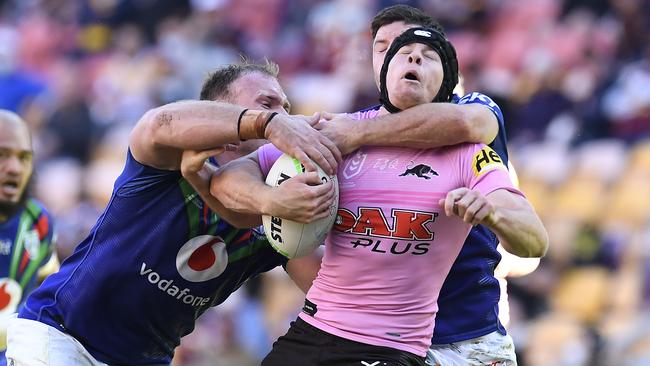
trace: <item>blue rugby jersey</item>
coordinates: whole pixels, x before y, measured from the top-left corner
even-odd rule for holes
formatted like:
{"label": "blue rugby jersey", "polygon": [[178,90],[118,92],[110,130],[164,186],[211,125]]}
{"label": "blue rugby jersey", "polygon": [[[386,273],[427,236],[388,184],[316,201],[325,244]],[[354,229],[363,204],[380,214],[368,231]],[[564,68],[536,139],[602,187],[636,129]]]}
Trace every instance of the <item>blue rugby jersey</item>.
{"label": "blue rugby jersey", "polygon": [[[497,251],[498,239],[486,226],[478,225],[472,228],[442,287],[438,302],[439,310],[437,315],[432,344],[446,344],[474,338],[497,331],[502,334],[507,334],[498,317],[498,303],[500,295],[500,289],[498,281],[494,276],[494,270],[501,259],[501,254]],[[499,126],[497,137],[488,145],[501,156],[504,164],[508,165],[508,156],[503,115],[498,105],[487,96],[478,92],[474,92],[466,95],[462,98],[454,97],[452,102],[459,104],[468,104],[477,103],[485,106],[491,110],[497,118]]]}
{"label": "blue rugby jersey", "polygon": [[[38,270],[48,262],[53,252],[53,220],[41,203],[33,199],[28,199],[23,207],[6,221],[0,223],[0,316],[7,316],[21,308],[28,294],[34,290],[38,283]],[[0,353],[0,365],[7,365],[3,349]]]}
{"label": "blue rugby jersey", "polygon": [[50,276],[29,298],[19,317],[43,322],[76,337],[98,361],[114,365],[169,365],[182,336],[189,334],[194,328],[195,320],[210,307],[220,304],[249,278],[280,265],[286,264],[286,259],[274,251],[262,234],[254,230],[241,230],[234,228],[211,211],[178,171],[159,170],[136,162],[129,150],[124,170],[117,180],[109,203],[88,236],[63,263],[59,272]]}
{"label": "blue rugby jersey", "polygon": [[[498,303],[500,295],[500,289],[498,281],[494,276],[494,270],[501,259],[501,254],[497,251],[498,239],[487,227],[479,225],[472,228],[442,287],[438,300],[439,309],[437,315],[432,344],[446,344],[475,338],[496,331],[505,334],[505,330],[498,318]],[[499,129],[496,139],[488,145],[497,152],[507,167],[508,161],[508,156],[503,115],[498,105],[487,96],[481,93],[474,92],[461,97],[454,95],[451,102],[457,104],[482,104],[491,110],[498,119]],[[380,109],[380,104],[363,110]]]}

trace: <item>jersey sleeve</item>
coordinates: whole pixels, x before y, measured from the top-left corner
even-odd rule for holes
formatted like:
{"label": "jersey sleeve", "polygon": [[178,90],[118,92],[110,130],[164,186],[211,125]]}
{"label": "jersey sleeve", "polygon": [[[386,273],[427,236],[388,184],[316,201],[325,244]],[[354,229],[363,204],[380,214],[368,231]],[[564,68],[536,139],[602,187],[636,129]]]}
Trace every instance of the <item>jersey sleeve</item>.
{"label": "jersey sleeve", "polygon": [[261,147],[257,150],[258,158],[261,170],[264,176],[266,176],[270,170],[273,165],[279,158],[283,153],[272,144],[266,144]]}
{"label": "jersey sleeve", "polygon": [[467,144],[467,148],[461,149],[461,172],[463,181],[466,187],[479,192],[484,196],[499,189],[505,189],[511,192],[525,197],[522,192],[515,188],[510,178],[508,170],[500,156],[491,148],[483,144]]}
{"label": "jersey sleeve", "polygon": [[509,158],[507,148],[507,139],[503,114],[499,106],[491,98],[484,94],[477,92],[473,92],[453,101],[459,105],[468,104],[479,104],[484,106],[490,110],[494,114],[497,119],[498,125],[498,131],[494,140],[489,145],[501,158],[504,164],[507,166]]}
{"label": "jersey sleeve", "polygon": [[459,99],[457,103],[458,105],[469,104],[479,104],[484,106],[488,108],[496,117],[498,121],[499,125],[499,129],[502,130],[504,126],[504,121],[503,114],[500,108],[491,98],[484,94],[477,92],[473,92],[466,95]]}
{"label": "jersey sleeve", "polygon": [[129,149],[127,152],[126,160],[124,169],[120,175],[116,180],[115,185],[115,193],[119,196],[133,196],[143,192],[147,192],[160,184],[175,184],[182,176],[180,170],[165,170],[159,169],[142,164],[135,159]]}

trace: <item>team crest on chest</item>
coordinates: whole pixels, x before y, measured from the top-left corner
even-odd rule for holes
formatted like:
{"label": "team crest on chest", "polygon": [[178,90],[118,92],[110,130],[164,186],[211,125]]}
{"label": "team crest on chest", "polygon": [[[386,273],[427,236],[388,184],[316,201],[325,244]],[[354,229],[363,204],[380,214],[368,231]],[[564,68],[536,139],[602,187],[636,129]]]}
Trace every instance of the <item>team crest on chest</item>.
{"label": "team crest on chest", "polygon": [[358,151],[352,158],[348,160],[343,172],[344,179],[350,179],[356,176],[360,173],[363,166],[367,158],[367,154],[360,152],[362,151]]}
{"label": "team crest on chest", "polygon": [[203,282],[217,277],[224,272],[228,263],[228,255],[224,241],[219,236],[204,235],[193,238],[183,245],[179,251],[176,258],[176,266],[179,273],[185,280],[192,282]]}

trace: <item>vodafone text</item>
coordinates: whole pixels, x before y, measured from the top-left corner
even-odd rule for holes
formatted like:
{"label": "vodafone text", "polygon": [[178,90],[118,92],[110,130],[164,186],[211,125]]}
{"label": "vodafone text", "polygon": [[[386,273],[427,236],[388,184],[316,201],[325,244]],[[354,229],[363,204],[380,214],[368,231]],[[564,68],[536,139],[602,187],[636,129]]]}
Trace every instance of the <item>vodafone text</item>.
{"label": "vodafone text", "polygon": [[184,303],[193,306],[205,306],[210,301],[209,297],[203,297],[192,295],[189,289],[185,288],[181,290],[177,286],[173,285],[174,280],[169,279],[161,279],[161,276],[150,268],[146,268],[147,266],[144,261],[141,266],[140,275],[146,278],[148,282],[157,287],[160,291],[164,292],[168,295],[182,301]]}

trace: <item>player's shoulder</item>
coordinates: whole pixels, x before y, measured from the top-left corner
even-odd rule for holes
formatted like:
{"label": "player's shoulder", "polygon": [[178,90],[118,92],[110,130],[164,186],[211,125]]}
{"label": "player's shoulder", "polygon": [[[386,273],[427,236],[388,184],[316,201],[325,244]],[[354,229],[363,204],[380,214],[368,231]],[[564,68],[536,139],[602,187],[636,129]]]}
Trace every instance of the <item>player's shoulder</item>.
{"label": "player's shoulder", "polygon": [[487,145],[483,143],[464,142],[458,144],[445,146],[440,148],[439,151],[445,154],[466,155],[470,155],[487,147],[489,149]]}
{"label": "player's shoulder", "polygon": [[471,92],[461,97],[455,94],[452,98],[452,103],[459,105],[471,105],[469,104],[481,105],[487,108],[494,114],[498,121],[500,125],[504,124],[503,112],[497,103],[493,99],[486,95],[482,93],[478,92]]}

